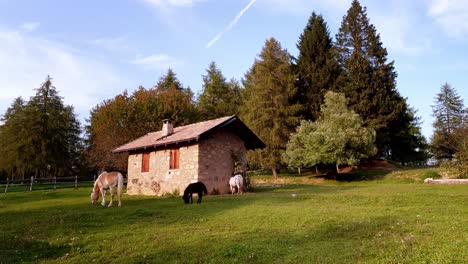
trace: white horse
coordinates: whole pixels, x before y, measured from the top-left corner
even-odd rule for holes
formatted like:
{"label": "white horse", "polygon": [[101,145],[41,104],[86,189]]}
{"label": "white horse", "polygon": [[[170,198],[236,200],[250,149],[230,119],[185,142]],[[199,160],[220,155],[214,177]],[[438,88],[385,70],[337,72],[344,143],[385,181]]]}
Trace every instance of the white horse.
{"label": "white horse", "polygon": [[111,196],[110,201],[108,207],[111,207],[113,203],[114,192],[114,188],[117,188],[118,202],[118,206],[121,207],[121,199],[122,191],[124,180],[123,175],[119,172],[109,172],[104,171],[104,172],[100,174],[94,184],[93,192],[92,190],[91,195],[91,200],[92,204],[95,204],[99,198],[99,192],[102,196],[102,201],[101,205],[105,207],[105,201],[106,189],[110,189]]}
{"label": "white horse", "polygon": [[236,190],[237,187],[237,194],[242,194],[243,192],[243,179],[242,175],[238,174],[233,176],[232,176],[229,181],[229,182],[231,193],[233,195]]}

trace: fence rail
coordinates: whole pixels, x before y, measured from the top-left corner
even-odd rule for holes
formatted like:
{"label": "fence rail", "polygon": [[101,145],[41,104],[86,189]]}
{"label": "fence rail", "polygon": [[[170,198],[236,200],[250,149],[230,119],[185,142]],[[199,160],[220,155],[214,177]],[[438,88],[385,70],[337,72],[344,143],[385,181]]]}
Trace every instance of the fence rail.
{"label": "fence rail", "polygon": [[6,181],[0,182],[0,185],[4,192],[4,193],[11,192],[15,192],[28,191],[49,189],[72,188],[85,187],[93,185],[94,179],[92,178],[81,178],[77,176],[67,177],[36,178],[32,176],[31,178],[11,180],[8,177]]}

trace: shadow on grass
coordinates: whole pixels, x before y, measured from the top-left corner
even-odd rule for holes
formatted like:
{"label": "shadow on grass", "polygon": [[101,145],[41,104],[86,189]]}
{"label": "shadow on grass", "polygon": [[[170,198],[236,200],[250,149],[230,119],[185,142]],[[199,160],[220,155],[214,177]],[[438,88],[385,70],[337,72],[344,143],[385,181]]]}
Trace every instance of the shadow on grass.
{"label": "shadow on grass", "polygon": [[1,263],[20,263],[55,259],[64,256],[68,251],[69,253],[71,247],[68,245],[54,245],[46,241],[39,240],[29,237],[23,237],[20,233],[19,236],[2,237],[1,241],[2,247],[1,252],[0,250]]}
{"label": "shadow on grass", "polygon": [[[376,237],[386,230],[390,230],[397,220],[391,217],[376,217],[359,221],[355,220],[327,222],[310,227],[293,230],[281,229],[267,229],[246,231],[220,240],[208,234],[201,235],[199,243],[192,242],[182,243],[178,241],[168,241],[155,247],[149,255],[136,255],[132,257],[131,262],[151,262],[155,261],[163,263],[169,262],[178,263],[353,263],[361,261],[366,262],[378,262],[379,258],[383,262],[401,262],[401,251],[414,252],[411,246],[398,244],[395,248],[387,245],[390,256],[382,256],[382,249],[375,244]],[[392,234],[386,233],[393,238],[405,230],[395,230]],[[407,253],[407,257],[411,259],[412,255]]]}
{"label": "shadow on grass", "polygon": [[379,180],[383,179],[387,175],[391,173],[391,171],[387,170],[370,170],[366,171],[356,171],[343,174],[338,174],[332,175],[336,177],[336,181],[343,182],[364,181],[368,181]]}
{"label": "shadow on grass", "polygon": [[299,189],[303,192],[309,192],[317,194],[335,192],[343,190],[347,190],[351,189],[358,188],[358,186],[349,186],[327,185],[322,185],[304,184],[299,183],[295,184],[260,184],[255,186],[253,193],[284,192],[290,192]]}

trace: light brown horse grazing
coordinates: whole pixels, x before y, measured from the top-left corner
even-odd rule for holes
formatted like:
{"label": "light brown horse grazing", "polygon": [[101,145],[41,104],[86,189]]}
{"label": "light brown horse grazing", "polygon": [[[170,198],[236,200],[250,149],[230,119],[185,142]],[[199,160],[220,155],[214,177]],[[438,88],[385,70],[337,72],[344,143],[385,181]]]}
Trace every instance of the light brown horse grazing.
{"label": "light brown horse grazing", "polygon": [[92,204],[96,203],[99,197],[100,192],[102,196],[102,201],[101,205],[105,207],[105,201],[106,189],[110,189],[111,196],[110,201],[108,207],[111,207],[113,203],[114,192],[114,188],[117,188],[118,202],[118,206],[121,207],[121,197],[124,180],[123,175],[119,172],[104,172],[100,174],[94,184],[93,192],[92,190],[91,195],[91,200]]}

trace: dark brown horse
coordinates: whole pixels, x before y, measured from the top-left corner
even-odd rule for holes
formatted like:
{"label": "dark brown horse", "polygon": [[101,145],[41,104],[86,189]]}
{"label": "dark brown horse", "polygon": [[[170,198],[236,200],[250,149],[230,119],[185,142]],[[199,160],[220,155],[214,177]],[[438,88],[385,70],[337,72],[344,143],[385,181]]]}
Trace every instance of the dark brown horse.
{"label": "dark brown horse", "polygon": [[193,204],[193,199],[192,197],[193,193],[197,193],[198,195],[198,200],[197,202],[198,204],[202,202],[202,198],[203,194],[207,194],[207,189],[205,185],[201,182],[195,182],[197,183],[192,183],[188,185],[184,192],[183,197],[182,197],[185,203],[188,204],[189,202]]}

